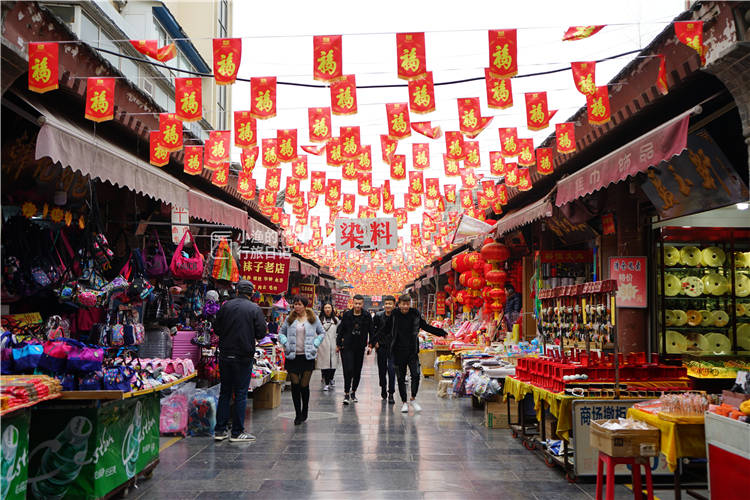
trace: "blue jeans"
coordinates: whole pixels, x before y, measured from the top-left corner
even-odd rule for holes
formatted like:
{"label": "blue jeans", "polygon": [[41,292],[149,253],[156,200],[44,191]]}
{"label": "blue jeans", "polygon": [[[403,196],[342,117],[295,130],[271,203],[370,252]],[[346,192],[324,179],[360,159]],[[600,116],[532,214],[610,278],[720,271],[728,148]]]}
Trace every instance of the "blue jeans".
{"label": "blue jeans", "polygon": [[234,394],[234,405],[232,413],[232,436],[235,437],[244,432],[244,425],[248,391],[251,379],[253,359],[244,358],[225,358],[220,356],[219,360],[220,380],[221,385],[217,411],[217,418],[215,430],[217,434],[225,432],[229,422],[231,401]]}

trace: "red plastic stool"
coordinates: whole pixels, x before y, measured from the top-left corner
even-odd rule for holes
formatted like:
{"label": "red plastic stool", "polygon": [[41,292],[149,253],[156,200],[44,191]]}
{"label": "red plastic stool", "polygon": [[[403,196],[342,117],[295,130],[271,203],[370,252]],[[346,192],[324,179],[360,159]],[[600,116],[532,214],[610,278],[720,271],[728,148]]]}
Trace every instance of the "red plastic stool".
{"label": "red plastic stool", "polygon": [[601,490],[603,479],[603,467],[605,463],[607,467],[606,476],[606,491],[605,500],[614,500],[615,475],[614,470],[617,464],[631,465],[632,471],[634,499],[638,499],[642,498],[642,491],[640,465],[644,465],[646,477],[647,496],[649,500],[653,500],[653,488],[651,471],[649,462],[647,458],[639,457],[612,457],[600,451],[598,459],[596,491],[596,500],[602,500],[601,494]]}

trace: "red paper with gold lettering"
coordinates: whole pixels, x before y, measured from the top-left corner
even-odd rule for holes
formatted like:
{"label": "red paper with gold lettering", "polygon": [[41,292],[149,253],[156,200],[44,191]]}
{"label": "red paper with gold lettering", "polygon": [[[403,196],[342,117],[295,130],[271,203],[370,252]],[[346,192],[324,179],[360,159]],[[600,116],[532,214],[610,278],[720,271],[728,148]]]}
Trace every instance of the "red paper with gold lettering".
{"label": "red paper with gold lettering", "polygon": [[423,173],[420,171],[411,171],[408,173],[409,179],[409,185],[408,189],[409,193],[415,193],[422,194],[424,191],[424,186]]}
{"label": "red paper with gold lettering", "polygon": [[461,206],[462,208],[467,209],[473,207],[473,198],[471,189],[461,189],[459,195]]}
{"label": "red paper with gold lettering", "polygon": [[279,166],[280,162],[278,155],[278,143],[277,139],[268,138],[266,139],[262,139],[262,147],[261,151],[262,157],[262,165],[266,168],[273,168]]}
{"label": "red paper with gold lettering", "polygon": [[348,159],[343,162],[342,168],[342,180],[358,180],[358,174],[355,160]]}
{"label": "red paper with gold lettering", "polygon": [[406,178],[406,155],[393,155],[393,157],[390,166],[390,175],[391,179],[396,180],[402,180]]}
{"label": "red paper with gold lettering", "polygon": [[318,194],[308,193],[308,206],[311,210],[313,208],[317,205],[319,197],[319,195]]}
{"label": "red paper with gold lettering", "polygon": [[29,42],[28,47],[29,54],[28,57],[29,62],[28,71],[28,89],[38,93],[42,93],[60,88],[59,87],[59,48],[58,43],[52,42],[41,42],[43,43]]}
{"label": "red paper with gold lettering", "polygon": [[507,186],[503,183],[501,183],[496,186],[496,200],[502,205],[506,205],[508,202]]}
{"label": "red paper with gold lettering", "polygon": [[240,160],[242,171],[251,174],[256,165],[257,160],[259,153],[259,146],[254,147],[249,149],[243,149],[241,153]]}
{"label": "red paper with gold lettering", "polygon": [[381,202],[381,189],[373,187],[368,197],[368,207],[373,210],[379,210]]}
{"label": "red paper with gold lettering", "polygon": [[257,123],[249,111],[234,111],[234,142],[235,146],[244,149],[253,147],[257,145]]}
{"label": "red paper with gold lettering", "polygon": [[447,154],[443,154],[444,171],[446,176],[450,177],[453,176],[458,176],[460,173],[460,169],[459,160],[450,159]]}
{"label": "red paper with gold lettering", "polygon": [[332,83],[330,87],[331,99],[331,110],[334,115],[349,115],[357,113],[357,105],[356,82],[355,75],[346,75],[344,79]]}
{"label": "red paper with gold lettering", "polygon": [[425,178],[425,195],[427,199],[435,200],[440,198],[440,186],[438,178]]}
{"label": "red paper with gold lettering", "polygon": [[128,40],[131,44],[136,50],[142,54],[152,58],[156,59],[157,55],[158,47],[158,41],[154,39],[155,40]]}
{"label": "red paper with gold lettering", "polygon": [[255,291],[266,294],[281,294],[287,292],[289,283],[288,281],[291,257],[288,255],[257,252],[240,252],[238,265],[239,267],[240,279],[250,280],[253,283]]}
{"label": "red paper with gold lettering", "polygon": [[588,120],[590,124],[599,125],[606,123],[610,120],[610,108],[608,88],[605,84],[604,86],[596,87],[596,91],[593,95],[587,96],[587,106]]}
{"label": "red paper with gold lettering", "polygon": [[473,138],[483,131],[491,121],[491,118],[485,118],[481,117],[480,101],[478,97],[462,98],[457,99],[459,123],[460,125],[460,131],[468,137]]}
{"label": "red paper with gold lettering", "polygon": [[607,25],[589,25],[587,26],[573,26],[568,28],[563,36],[562,41],[572,41],[584,39],[589,37],[597,33]]}
{"label": "red paper with gold lettering", "polygon": [[445,198],[448,203],[455,203],[456,199],[456,185],[454,184],[447,184],[443,186],[443,187],[445,195]]}
{"label": "red paper with gold lettering", "polygon": [[403,229],[404,226],[407,220],[407,212],[405,208],[399,208],[394,210],[394,215],[396,218],[398,226],[398,229]]}
{"label": "red paper with gold lettering", "polygon": [[325,190],[326,174],[324,171],[311,171],[311,184],[310,193],[318,195],[323,194]]}
{"label": "red paper with gold lettering", "polygon": [[202,119],[202,79],[198,77],[196,78],[175,78],[175,97],[176,113],[179,119],[185,122],[194,122]]}
{"label": "red paper with gold lettering", "polygon": [[491,74],[497,78],[509,78],[514,76],[518,73],[517,52],[517,34],[515,29],[509,30],[492,30],[488,31],[489,46],[489,70]]}
{"label": "red paper with gold lettering", "polygon": [[311,142],[327,142],[332,136],[332,132],[331,109],[328,107],[320,107],[318,108],[308,108],[309,138]]}
{"label": "red paper with gold lettering", "polygon": [[277,154],[280,162],[285,163],[291,162],[293,160],[297,157],[297,129],[281,129],[277,131]]}
{"label": "red paper with gold lettering", "polygon": [[490,206],[490,201],[487,197],[482,191],[478,191],[477,194],[477,201],[478,209],[483,210],[487,210]]}
{"label": "red paper with gold lettering", "polygon": [[519,146],[518,163],[519,166],[528,167],[534,165],[536,160],[533,142],[533,139],[527,138],[525,139],[519,139],[518,142]]}
{"label": "red paper with gold lettering", "polygon": [[91,77],[87,79],[87,87],[85,107],[85,118],[97,122],[112,120],[114,115],[114,99],[115,79],[110,77],[105,78]]}
{"label": "red paper with gold lettering", "polygon": [[293,177],[288,176],[286,180],[285,194],[285,198],[288,202],[292,203],[300,197],[300,180]]}
{"label": "red paper with gold lettering", "polygon": [[518,186],[519,191],[527,191],[532,188],[532,184],[530,172],[529,168],[520,168],[519,170],[518,183],[517,188]]}
{"label": "red paper with gold lettering", "polygon": [[509,78],[498,78],[494,77],[488,68],[485,68],[485,80],[486,86],[488,107],[496,109],[505,109],[513,105],[513,99],[511,79]]}
{"label": "red paper with gold lettering", "polygon": [[350,214],[354,213],[356,203],[356,199],[354,194],[343,194],[343,207],[342,211],[346,214]]}
{"label": "red paper with gold lettering", "polygon": [[596,93],[595,76],[596,61],[585,61],[583,62],[571,62],[571,69],[575,87],[581,93],[586,96]]}
{"label": "red paper with gold lettering", "polygon": [[574,122],[556,123],[556,148],[558,153],[568,154],[576,151],[575,126]]}
{"label": "red paper with gold lettering", "polygon": [[429,144],[425,143],[412,143],[412,152],[413,168],[418,170],[422,170],[430,168],[430,159]]}
{"label": "red paper with gold lettering", "polygon": [[219,187],[223,187],[227,186],[229,177],[229,162],[225,162],[212,173],[211,183]]}
{"label": "red paper with gold lettering", "polygon": [[182,123],[174,113],[159,113],[159,129],[163,146],[170,152],[178,151],[182,149],[183,145],[183,132]]}
{"label": "red paper with gold lettering", "polygon": [[426,72],[424,76],[408,81],[409,105],[411,112],[422,114],[429,113],[435,110],[435,93],[432,72]]}
{"label": "red paper with gold lettering", "polygon": [[495,189],[495,180],[484,180],[480,182],[483,195],[490,201],[494,200],[496,196]]}
{"label": "red paper with gold lettering", "polygon": [[424,75],[427,71],[426,62],[425,37],[424,33],[396,33],[397,55],[397,73],[399,78],[408,80],[418,78]]}
{"label": "red paper with gold lettering", "polygon": [[411,245],[418,247],[421,247],[422,243],[422,238],[420,232],[420,224],[411,224]]}
{"label": "red paper with gold lettering", "polygon": [[501,152],[504,157],[513,157],[517,156],[519,152],[517,130],[514,126],[509,128],[499,128],[499,135],[501,147]]}
{"label": "red paper with gold lettering", "polygon": [[235,83],[241,60],[242,40],[239,38],[222,38],[220,39],[213,39],[213,62],[214,78],[217,85],[226,85]]}
{"label": "red paper with gold lettering", "polygon": [[394,139],[402,139],[411,135],[409,112],[407,103],[389,103],[385,105],[386,107],[388,130],[388,136]]}
{"label": "red paper with gold lettering", "polygon": [[301,149],[307,153],[317,156],[322,155],[326,147],[325,143],[320,145],[300,145]]}
{"label": "red paper with gold lettering", "polygon": [[177,54],[176,48],[174,43],[171,43],[161,47],[157,50],[156,59],[161,62],[166,62],[174,58]]}
{"label": "red paper with gold lettering", "polygon": [[405,203],[408,210],[413,211],[419,208],[422,204],[422,195],[418,193],[405,193]]}
{"label": "red paper with gold lettering", "polygon": [[184,155],[183,166],[184,172],[190,175],[197,175],[201,174],[203,167],[203,146],[185,146],[184,151]]}
{"label": "red paper with gold lettering", "polygon": [[528,130],[540,130],[549,126],[549,122],[556,112],[556,110],[552,111],[548,110],[547,96],[546,92],[525,93],[526,106],[527,126]]}
{"label": "red paper with gold lettering", "polygon": [[667,76],[666,74],[665,59],[664,55],[658,54],[657,56],[659,59],[659,68],[658,68],[656,81],[655,83],[657,88],[662,95],[666,95],[668,92]]}
{"label": "red paper with gold lettering", "polygon": [[276,116],[276,110],[277,82],[276,77],[253,77],[251,80],[251,115],[258,119],[268,119]]}
{"label": "red paper with gold lettering", "polygon": [[291,169],[292,171],[292,176],[296,179],[302,180],[307,179],[308,175],[308,157],[305,155],[300,155],[292,161]]}
{"label": "red paper with gold lettering", "polygon": [[343,158],[356,159],[361,152],[360,131],[360,126],[352,126],[350,127],[340,127],[341,149],[341,154]]}
{"label": "red paper with gold lettering", "polygon": [[244,197],[250,194],[251,188],[254,192],[255,186],[255,181],[250,174],[241,171],[238,174],[237,190],[240,195]]}
{"label": "red paper with gold lettering", "polygon": [[341,139],[338,137],[332,137],[328,142],[326,146],[326,161],[327,165],[336,167],[337,166],[341,166],[343,162],[342,150],[341,145]]}
{"label": "red paper with gold lettering", "polygon": [[536,158],[537,172],[542,175],[548,175],[554,172],[553,154],[553,149],[547,147],[543,148],[541,147],[536,149]]}
{"label": "red paper with gold lettering", "polygon": [[315,80],[328,82],[338,80],[343,77],[342,66],[342,35],[327,35],[325,36],[313,36],[313,65],[314,67],[313,76]]}
{"label": "red paper with gold lettering", "polygon": [[464,141],[463,145],[464,155],[464,168],[479,168],[481,165],[479,145],[479,141]]}
{"label": "red paper with gold lettering", "polygon": [[492,151],[489,153],[490,165],[490,175],[498,177],[503,176],[505,172],[505,164],[504,159],[501,152],[496,151]]}
{"label": "red paper with gold lettering", "polygon": [[266,172],[265,188],[267,191],[278,192],[280,188],[281,174],[282,173],[281,168],[269,168]]}
{"label": "red paper with gold lettering", "polygon": [[519,171],[517,163],[506,163],[506,169],[505,182],[508,187],[515,187],[518,185],[519,177]]}
{"label": "red paper with gold lettering", "polygon": [[365,196],[369,195],[372,189],[372,173],[357,173],[357,180],[358,194],[361,196]]}
{"label": "red paper with gold lettering", "polygon": [[362,172],[368,172],[372,170],[372,161],[371,146],[367,145],[360,148],[360,154],[356,157],[355,163],[357,171]]}
{"label": "red paper with gold lettering", "polygon": [[384,193],[383,198],[383,213],[386,214],[392,214],[394,211],[394,204],[393,206],[394,201],[392,197],[388,198],[386,198]]}
{"label": "red paper with gold lettering", "polygon": [[446,154],[449,159],[456,160],[460,160],[464,158],[463,141],[463,137],[460,132],[452,131],[445,132]]}
{"label": "red paper with gold lettering", "polygon": [[431,122],[412,122],[411,126],[413,130],[431,139],[435,139],[439,138],[442,134],[442,130],[440,126],[431,127]]}
{"label": "red paper with gold lettering", "polygon": [[469,169],[463,169],[460,171],[462,182],[462,186],[466,188],[470,188],[472,189],[476,187],[478,183],[478,178],[476,174],[474,174],[473,170]]}
{"label": "red paper with gold lettering", "polygon": [[381,151],[382,159],[385,163],[390,165],[392,158],[396,151],[398,143],[398,141],[389,137],[388,135],[382,134],[380,135],[381,143]]}
{"label": "red paper with gold lettering", "polygon": [[696,51],[699,55],[701,60],[701,64],[704,65],[706,61],[705,56],[705,47],[703,44],[703,21],[680,21],[673,23],[675,34],[679,41]]}
{"label": "red paper with gold lettering", "polygon": [[330,207],[337,206],[341,197],[341,179],[330,179],[329,178],[325,195],[325,204]]}
{"label": "red paper with gold lettering", "polygon": [[211,131],[205,145],[205,166],[207,169],[214,170],[223,166],[223,163],[229,161],[230,155],[230,131]]}
{"label": "red paper with gold lettering", "polygon": [[163,167],[169,163],[169,153],[162,143],[161,140],[161,135],[159,131],[150,131],[149,136],[149,163],[158,167]]}

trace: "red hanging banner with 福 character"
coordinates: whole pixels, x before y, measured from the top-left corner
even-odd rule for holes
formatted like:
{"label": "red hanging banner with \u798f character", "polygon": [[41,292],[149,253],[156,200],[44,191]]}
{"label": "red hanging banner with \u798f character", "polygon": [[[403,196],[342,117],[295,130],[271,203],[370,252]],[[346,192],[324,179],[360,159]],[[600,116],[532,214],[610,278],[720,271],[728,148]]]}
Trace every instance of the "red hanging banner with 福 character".
{"label": "red hanging banner with \u798f character", "polygon": [[490,163],[490,175],[498,177],[505,175],[505,164],[503,156],[501,152],[496,151],[492,151],[489,153]]}
{"label": "red hanging banner with \u798f character", "polygon": [[371,193],[372,187],[372,173],[357,173],[357,179],[358,195],[363,196],[367,196]]}
{"label": "red hanging banner with \u798f character", "polygon": [[426,72],[425,75],[416,79],[409,80],[408,84],[409,104],[411,112],[422,114],[430,113],[435,110],[435,93],[432,72]]}
{"label": "red hanging banner with \u798f character", "polygon": [[239,38],[223,38],[221,39],[213,39],[213,60],[214,78],[217,85],[226,85],[235,83],[241,60],[242,40]]}
{"label": "red hanging banner with \u798f character", "polygon": [[297,157],[297,129],[281,129],[277,131],[277,154],[280,162],[285,163],[291,162],[293,160]]}
{"label": "red hanging banner with \u798f character", "polygon": [[525,93],[527,121],[527,128],[530,130],[540,130],[549,126],[549,122],[556,112],[556,110],[552,111],[548,110],[547,96],[546,92]]}
{"label": "red hanging banner with \u798f character", "polygon": [[447,184],[442,188],[444,188],[444,192],[446,201],[449,203],[455,203],[456,201],[456,188],[457,188],[455,184]]}
{"label": "red hanging banner with \u798f character", "polygon": [[408,186],[409,193],[414,193],[421,194],[424,192],[424,188],[423,173],[420,171],[411,171],[408,173],[409,179],[409,188]]}
{"label": "red hanging banner with \u798f character", "polygon": [[411,126],[414,131],[431,139],[435,139],[439,138],[442,134],[442,130],[440,126],[432,126],[430,121],[426,122],[412,122]]}
{"label": "red hanging banner with \u798f character", "polygon": [[519,178],[519,173],[517,163],[506,163],[506,169],[505,182],[508,187],[517,187]]}
{"label": "red hanging banner with \u798f character", "polygon": [[519,152],[517,130],[515,127],[499,128],[499,135],[501,147],[501,152],[504,157],[513,157],[517,156]]}
{"label": "red hanging banner with \u798f character", "polygon": [[446,176],[450,177],[453,176],[458,176],[460,169],[459,160],[449,158],[447,154],[443,154],[444,171]]}
{"label": "red hanging banner with \u798f character", "polygon": [[572,41],[584,39],[589,37],[597,33],[607,25],[589,25],[587,26],[573,26],[568,28],[564,34],[562,41]]}
{"label": "red hanging banner with \u798f character", "polygon": [[332,137],[328,142],[326,146],[326,163],[327,165],[336,167],[342,165],[343,159],[340,137]]}
{"label": "red hanging banner with \u798f character", "polygon": [[392,158],[396,151],[398,143],[398,141],[389,137],[388,135],[382,134],[380,135],[381,143],[381,153],[382,159],[385,163],[390,165]]}
{"label": "red hanging banner with \u798f character", "polygon": [[537,172],[542,175],[548,175],[554,172],[553,154],[553,149],[545,147],[543,148],[541,147],[536,149],[536,158]]}
{"label": "red hanging banner with \u798f character", "polygon": [[331,207],[337,206],[340,200],[341,196],[341,179],[329,179],[328,182],[325,195],[325,202],[326,206]]}
{"label": "red hanging banner with \u798f character", "polygon": [[464,169],[459,173],[461,174],[462,184],[463,187],[472,189],[476,187],[478,183],[478,178],[471,169]]}
{"label": "red hanging banner with \u798f character", "polygon": [[532,188],[532,184],[530,172],[529,168],[521,168],[519,170],[517,186],[520,191],[527,191]]}
{"label": "red hanging banner with \u798f character", "polygon": [[262,139],[262,165],[266,168],[273,168],[279,166],[280,162],[278,155],[278,143],[277,139],[267,138],[269,139]]}
{"label": "red hanging banner with \u798f character", "polygon": [[257,146],[257,123],[249,111],[234,111],[234,145],[242,149],[251,148]]}
{"label": "red hanging banner with \u798f character", "polygon": [[341,154],[343,158],[355,159],[361,153],[360,130],[360,126],[352,126],[350,127],[340,127],[341,149]]}
{"label": "red hanging banner with \u798f character", "polygon": [[586,96],[592,95],[596,92],[595,77],[595,73],[596,61],[586,61],[584,62],[571,62],[571,69],[575,87],[581,93]]}
{"label": "red hanging banner with \u798f character", "polygon": [[331,109],[327,107],[321,107],[319,108],[308,108],[309,138],[311,142],[327,142],[332,136],[331,123]]}
{"label": "red hanging banner with \u798f character", "polygon": [[425,195],[427,199],[434,200],[440,198],[440,186],[438,178],[425,178]]}
{"label": "red hanging banner with \u798f character", "polygon": [[197,175],[201,174],[203,167],[203,146],[186,146],[184,149],[184,172],[190,175]]}
{"label": "red hanging banner with \u798f character", "polygon": [[475,168],[479,168],[481,164],[479,146],[479,141],[464,141],[463,145],[464,153],[464,168],[470,169]]}
{"label": "red hanging banner with \u798f character", "polygon": [[496,186],[496,200],[502,205],[506,205],[508,202],[507,186],[503,183],[501,183]]}
{"label": "red hanging banner with \u798f character", "polygon": [[288,280],[290,268],[291,256],[287,254],[259,252],[240,252],[238,264],[240,279],[248,280],[252,282],[257,292],[275,295],[286,293],[288,289]]}
{"label": "red hanging banner with \u798f character", "polygon": [[175,113],[159,113],[159,131],[161,135],[161,141],[165,148],[170,152],[178,151],[182,149],[183,145],[183,132],[182,123]]}
{"label": "red hanging banner with \u798f character", "polygon": [[253,77],[251,80],[251,115],[257,119],[268,119],[276,116],[276,100],[277,90],[276,77]]}
{"label": "red hanging banner with \u798f character", "polygon": [[313,48],[314,54],[313,58],[314,69],[313,76],[315,80],[328,82],[338,80],[342,78],[342,35],[313,36]]}
{"label": "red hanging banner with \u798f character", "polygon": [[357,113],[356,79],[354,75],[347,75],[341,80],[332,83],[330,87],[331,99],[331,109],[333,114],[338,115],[349,115]]}
{"label": "red hanging banner with \u798f character", "polygon": [[668,91],[667,77],[665,63],[665,56],[661,54],[656,55],[659,59],[659,64],[656,81],[656,86],[659,91],[662,95],[667,95]]}
{"label": "red hanging banner with \u798f character", "polygon": [[44,42],[40,43],[30,42],[28,46],[28,59],[29,63],[28,76],[28,89],[38,93],[42,93],[60,88],[59,87],[59,48],[58,43],[52,42]]}
{"label": "red hanging banner with \u798f character", "polygon": [[175,93],[176,113],[179,119],[185,122],[194,122],[202,119],[202,79],[198,77],[196,78],[175,78]]}
{"label": "red hanging banner with \u798f character", "polygon": [[205,167],[210,170],[214,170],[223,166],[223,163],[229,161],[230,147],[230,131],[211,131],[205,145]]}
{"label": "red hanging banner with \u798f character", "polygon": [[390,175],[391,179],[396,180],[402,180],[406,178],[406,155],[393,155],[390,165]]}
{"label": "red hanging banner with \u798f character", "polygon": [[701,58],[701,65],[704,65],[706,61],[705,54],[705,47],[703,44],[703,21],[681,21],[673,23],[676,36],[680,42],[695,50]]}
{"label": "red hanging banner with \u798f character", "polygon": [[149,163],[158,167],[162,167],[168,164],[169,160],[169,153],[162,143],[161,140],[161,135],[159,131],[150,131],[149,136]]}
{"label": "red hanging banner with \u798f character", "polygon": [[464,158],[463,137],[460,132],[452,131],[445,132],[446,152],[448,159],[455,160],[460,160]]}
{"label": "red hanging banner with \u798f character", "polygon": [[372,161],[371,146],[367,145],[360,148],[360,153],[357,157],[355,161],[357,171],[363,172],[367,172],[372,170]]}
{"label": "red hanging banner with \u798f character", "polygon": [[249,149],[243,149],[241,153],[240,160],[242,171],[251,174],[256,164],[259,153],[259,146],[254,147]]}
{"label": "red hanging banner with \u798f character", "polygon": [[225,162],[212,173],[211,183],[219,187],[223,187],[227,186],[229,177],[229,163]]}
{"label": "red hanging banner with \u798f character", "polygon": [[396,35],[397,53],[397,73],[399,78],[407,80],[418,78],[424,75],[427,72],[426,63],[425,37],[424,33],[399,33]]}
{"label": "red hanging banner with \u798f character", "polygon": [[386,106],[388,129],[388,133],[389,137],[399,140],[407,137],[411,135],[410,120],[408,110],[408,105],[405,103],[388,103]]}
{"label": "red hanging banner with \u798f character", "polygon": [[505,109],[513,105],[512,87],[510,78],[498,78],[494,77],[488,68],[485,68],[485,77],[488,107],[496,109]]}
{"label": "red hanging banner with \u798f character", "polygon": [[299,198],[300,194],[300,183],[299,179],[293,178],[288,176],[286,181],[285,194],[285,200],[290,203],[292,203]]}
{"label": "red hanging banner with \u798f character", "polygon": [[428,169],[430,167],[429,144],[425,143],[412,143],[412,150],[413,168],[420,170]]}
{"label": "red hanging banner with \u798f character", "polygon": [[481,113],[480,102],[478,97],[457,99],[460,132],[470,138],[474,138],[488,126],[493,117],[482,118]]}
{"label": "red hanging banner with \u798f character", "polygon": [[517,52],[517,33],[515,29],[509,30],[492,30],[488,31],[489,45],[489,72],[497,78],[509,78],[514,76],[518,73]]}
{"label": "red hanging banner with \u798f character", "polygon": [[114,116],[114,99],[115,79],[110,77],[104,78],[91,77],[87,79],[87,85],[85,111],[85,118],[97,122],[112,120]]}
{"label": "red hanging banner with \u798f character", "polygon": [[325,190],[326,174],[324,171],[311,171],[311,184],[310,193],[312,194],[319,195],[323,194]]}
{"label": "red hanging banner with \u798f character", "polygon": [[343,207],[342,211],[346,214],[353,214],[355,210],[355,194],[343,194]]}
{"label": "red hanging banner with \u798f character", "polygon": [[558,153],[568,154],[576,151],[575,126],[574,122],[556,123],[556,148]]}
{"label": "red hanging banner with \u798f character", "polygon": [[272,192],[276,193],[280,190],[281,172],[281,168],[269,168],[266,172],[265,189]]}
{"label": "red hanging banner with \u798f character", "polygon": [[593,95],[587,96],[587,104],[588,120],[590,124],[599,125],[606,123],[610,120],[610,108],[608,88],[605,84],[604,86],[596,87],[596,91]]}
{"label": "red hanging banner with \u798f character", "polygon": [[535,155],[533,143],[533,139],[527,139],[519,139],[518,142],[519,145],[518,162],[519,165],[525,167],[533,166],[535,163]]}
{"label": "red hanging banner with \u798f character", "polygon": [[355,160],[347,159],[342,166],[342,180],[358,180],[358,174]]}
{"label": "red hanging banner with \u798f character", "polygon": [[256,185],[254,180],[251,175],[245,172],[239,172],[238,175],[237,192],[244,198],[250,195],[251,191],[254,193]]}

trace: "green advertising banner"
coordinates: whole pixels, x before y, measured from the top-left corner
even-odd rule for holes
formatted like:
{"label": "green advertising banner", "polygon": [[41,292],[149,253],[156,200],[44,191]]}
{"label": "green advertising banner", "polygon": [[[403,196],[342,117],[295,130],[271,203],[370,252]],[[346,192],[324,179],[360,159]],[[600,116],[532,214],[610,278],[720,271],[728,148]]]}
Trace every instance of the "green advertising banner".
{"label": "green advertising banner", "polygon": [[0,428],[1,452],[2,456],[0,484],[0,500],[7,500],[22,499],[26,498],[28,465],[29,437],[29,428],[30,414],[29,410],[20,410],[10,416],[3,417]]}
{"label": "green advertising banner", "polygon": [[31,437],[28,486],[30,499],[64,498],[89,499],[103,497],[136,475],[158,456],[159,442],[159,400],[157,394],[149,394],[136,398],[104,403],[98,408],[85,407],[69,408],[40,408],[34,411],[31,423]]}

